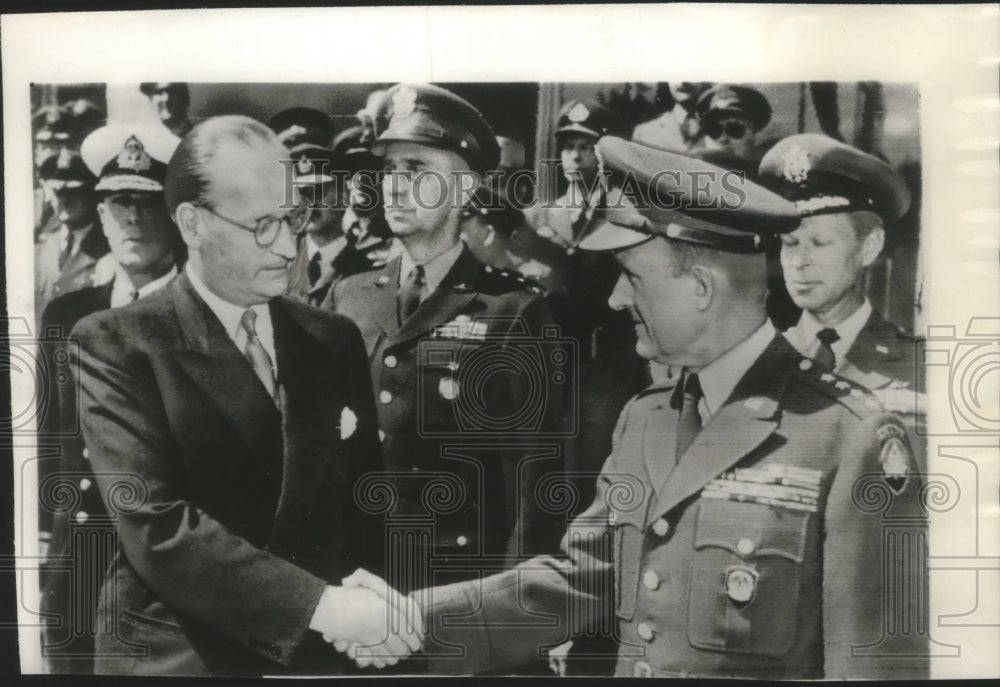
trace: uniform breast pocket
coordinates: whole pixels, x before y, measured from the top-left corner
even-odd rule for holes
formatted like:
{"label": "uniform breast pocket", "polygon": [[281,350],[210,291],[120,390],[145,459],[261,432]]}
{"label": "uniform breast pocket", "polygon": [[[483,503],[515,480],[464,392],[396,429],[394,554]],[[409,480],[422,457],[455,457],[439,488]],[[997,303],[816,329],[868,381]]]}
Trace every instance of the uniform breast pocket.
{"label": "uniform breast pocket", "polygon": [[793,645],[796,636],[803,562],[811,513],[761,504],[702,498],[697,518],[688,605],[688,638],[691,645],[697,648],[735,653],[777,657],[785,655]]}

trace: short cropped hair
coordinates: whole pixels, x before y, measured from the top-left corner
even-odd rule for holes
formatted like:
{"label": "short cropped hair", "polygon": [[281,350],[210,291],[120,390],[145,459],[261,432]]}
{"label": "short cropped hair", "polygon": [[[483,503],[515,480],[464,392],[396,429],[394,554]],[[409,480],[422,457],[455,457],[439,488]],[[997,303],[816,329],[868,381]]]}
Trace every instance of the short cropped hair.
{"label": "short cropped hair", "polygon": [[254,119],[239,114],[209,118],[199,123],[182,139],[169,161],[164,186],[164,193],[168,211],[173,218],[178,206],[184,202],[207,204],[210,199],[210,180],[207,170],[222,144],[227,142],[240,143],[248,146],[257,143],[283,147],[276,134],[268,127]]}
{"label": "short cropped hair", "polygon": [[732,292],[739,295],[743,303],[748,300],[764,302],[767,292],[767,269],[766,260],[763,253],[742,254],[729,252],[676,240],[665,238],[672,245],[673,276],[678,277],[690,274],[695,265],[712,266],[725,273]]}

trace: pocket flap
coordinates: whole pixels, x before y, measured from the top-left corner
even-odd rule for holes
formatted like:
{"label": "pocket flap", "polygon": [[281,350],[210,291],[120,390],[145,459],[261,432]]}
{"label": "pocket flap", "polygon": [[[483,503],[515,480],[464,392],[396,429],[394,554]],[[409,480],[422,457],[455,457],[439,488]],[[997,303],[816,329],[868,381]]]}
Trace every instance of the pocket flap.
{"label": "pocket flap", "polygon": [[808,512],[797,511],[776,506],[725,500],[702,498],[698,512],[694,545],[696,550],[711,547],[721,548],[744,559],[751,559],[764,556],[780,556],[797,563],[802,563],[807,538]]}

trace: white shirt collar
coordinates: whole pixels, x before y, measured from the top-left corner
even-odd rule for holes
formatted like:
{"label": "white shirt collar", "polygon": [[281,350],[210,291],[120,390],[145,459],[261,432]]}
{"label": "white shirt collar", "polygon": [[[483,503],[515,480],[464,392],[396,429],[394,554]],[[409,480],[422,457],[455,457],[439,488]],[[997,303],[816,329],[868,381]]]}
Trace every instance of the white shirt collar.
{"label": "white shirt collar", "polygon": [[[422,293],[426,296],[436,288],[445,277],[457,261],[462,251],[464,245],[462,241],[458,241],[452,246],[422,265],[424,269],[425,286]],[[400,284],[402,284],[416,264],[405,248],[401,253],[402,257],[399,276]]]}
{"label": "white shirt collar", "polygon": [[91,223],[82,228],[76,230],[72,230],[65,224],[61,224],[59,230],[59,239],[60,253],[64,252],[68,245],[71,232],[74,234],[74,243],[70,255],[76,255],[80,250],[81,245],[83,241],[93,229],[95,225]]}
{"label": "white shirt collar", "polygon": [[[240,351],[244,351],[247,339],[247,335],[240,323],[247,308],[230,303],[213,293],[188,262],[185,271],[196,292],[209,307],[221,323],[229,337]],[[272,365],[277,375],[277,359],[275,349],[273,328],[268,303],[249,306],[257,313],[255,328],[258,337],[271,359]]]}
{"label": "white shirt collar", "polygon": [[[111,293],[110,307],[115,308],[132,302],[132,294],[135,289],[127,273],[121,266],[116,263],[115,276]],[[177,268],[174,264],[169,271],[162,276],[150,282],[138,289],[138,300],[166,285],[177,275]]]}
{"label": "white shirt collar", "polygon": [[766,320],[752,335],[696,372],[704,395],[698,408],[704,422],[726,402],[738,383],[775,337],[776,331],[770,321]]}
{"label": "white shirt collar", "polygon": [[[830,346],[834,353],[835,371],[840,370],[846,359],[846,355],[852,346],[873,312],[870,302],[866,297],[861,306],[853,313],[833,327],[840,338]],[[787,338],[800,353],[807,357],[814,358],[819,348],[820,343],[816,336],[818,332],[827,326],[819,322],[814,315],[807,311],[803,311],[798,323],[788,331]]]}
{"label": "white shirt collar", "polygon": [[321,265],[325,266],[332,262],[343,250],[347,244],[347,236],[341,235],[323,246],[318,246],[311,236],[307,232],[306,239],[307,254],[311,260],[317,252],[320,254],[320,261]]}

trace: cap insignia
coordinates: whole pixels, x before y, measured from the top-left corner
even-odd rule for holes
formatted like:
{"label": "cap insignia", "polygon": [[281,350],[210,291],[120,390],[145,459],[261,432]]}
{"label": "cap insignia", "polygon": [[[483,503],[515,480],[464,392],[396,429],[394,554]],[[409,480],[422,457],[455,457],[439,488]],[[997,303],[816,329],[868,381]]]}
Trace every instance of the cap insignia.
{"label": "cap insignia", "polygon": [[72,156],[68,149],[63,149],[60,153],[56,161],[57,169],[66,170],[70,168],[72,160]]}
{"label": "cap insignia", "polygon": [[568,113],[568,118],[575,123],[585,122],[590,116],[590,112],[584,103],[577,103]]}
{"label": "cap insignia", "polygon": [[417,93],[411,88],[407,86],[402,86],[392,96],[393,117],[407,118],[414,112],[417,97]]}
{"label": "cap insignia", "polygon": [[125,142],[123,152],[117,157],[117,164],[119,168],[137,171],[148,171],[151,167],[151,159],[148,153],[145,152],[143,144],[133,135]]}
{"label": "cap insignia", "polygon": [[296,170],[299,175],[304,175],[308,174],[313,171],[314,166],[311,161],[307,158],[300,158],[296,163]]}
{"label": "cap insignia", "polygon": [[303,135],[307,133],[307,129],[300,125],[294,124],[281,132],[278,136],[279,140],[283,143],[295,137]]}
{"label": "cap insignia", "polygon": [[811,161],[808,152],[798,145],[794,145],[786,151],[783,157],[783,173],[786,179],[793,183],[802,183],[806,181],[809,172],[811,168]]}

